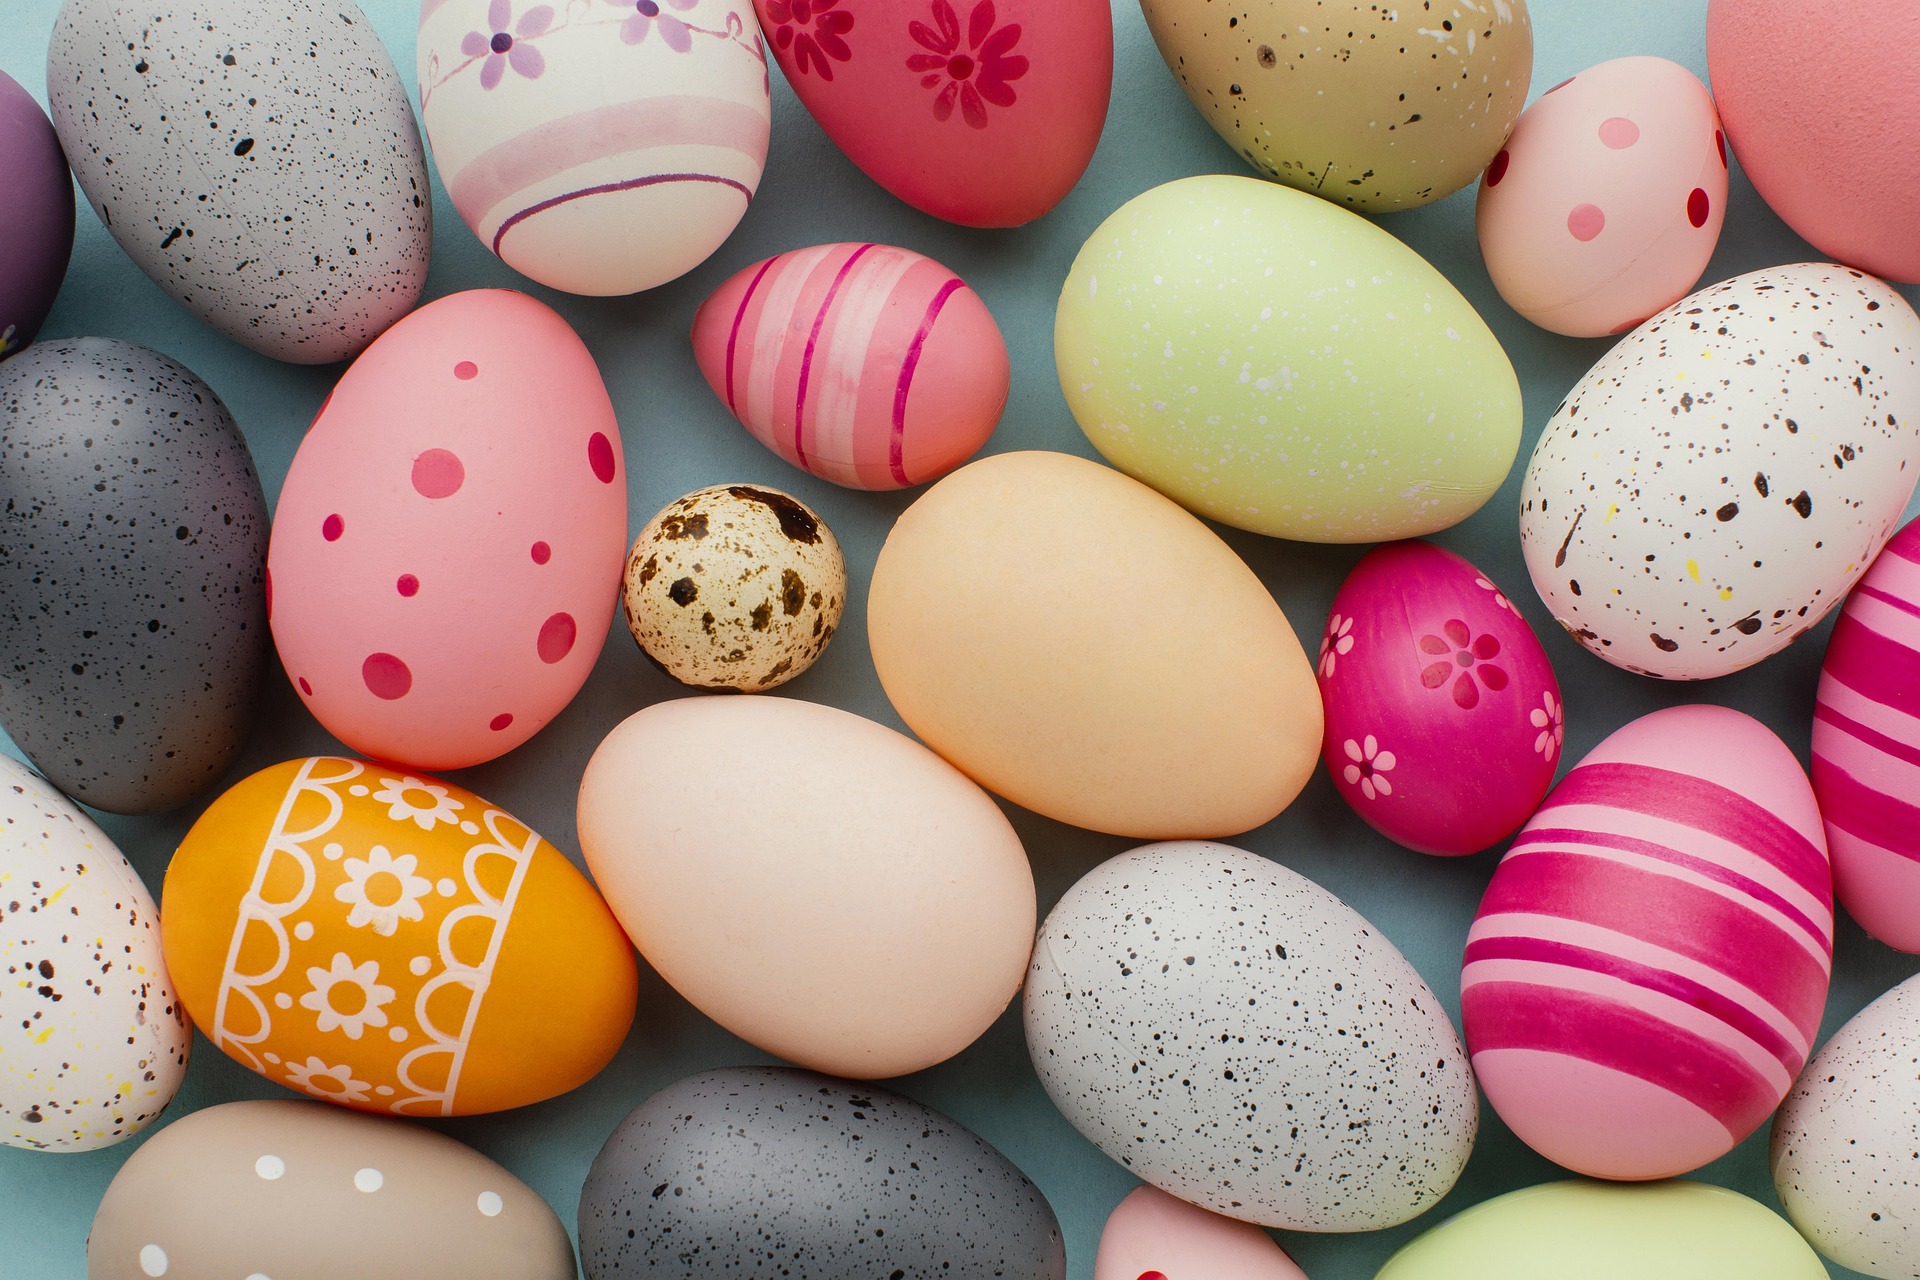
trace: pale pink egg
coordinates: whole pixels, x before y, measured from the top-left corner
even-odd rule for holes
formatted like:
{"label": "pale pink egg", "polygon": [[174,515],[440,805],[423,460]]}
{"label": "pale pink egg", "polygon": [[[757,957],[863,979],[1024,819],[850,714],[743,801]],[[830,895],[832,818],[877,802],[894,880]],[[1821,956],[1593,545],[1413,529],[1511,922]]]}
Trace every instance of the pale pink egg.
{"label": "pale pink egg", "polygon": [[1125,1197],[1108,1218],[1100,1238],[1092,1280],[1307,1280],[1306,1275],[1264,1229],[1251,1223],[1231,1219],[1194,1206],[1152,1186],[1141,1186]]}
{"label": "pale pink egg", "polygon": [[1638,55],[1598,64],[1549,91],[1526,110],[1484,175],[1476,212],[1479,241],[1490,276],[1508,305],[1537,325],[1570,336],[1593,336],[1624,332],[1688,293],[1713,254],[1724,218],[1728,179],[1725,141],[1711,96],[1693,73],[1666,59]]}
{"label": "pale pink egg", "polygon": [[269,619],[282,662],[308,708],[341,741],[366,756],[423,769],[460,769],[495,757],[525,741],[567,705],[588,675],[608,632],[626,549],[627,494],[619,429],[594,360],[566,322],[544,304],[514,291],[482,290],[454,294],[421,308],[384,333],[348,368],[300,445],[280,494],[268,556]]}
{"label": "pale pink egg", "polygon": [[1505,839],[1527,819],[1552,783],[1565,733],[1560,691],[1550,663],[1529,626],[1491,579],[1457,555],[1421,540],[1383,544],[1356,564],[1335,598],[1316,668],[1326,714],[1322,755],[1336,788],[1361,817],[1385,836],[1422,853],[1468,855]]}

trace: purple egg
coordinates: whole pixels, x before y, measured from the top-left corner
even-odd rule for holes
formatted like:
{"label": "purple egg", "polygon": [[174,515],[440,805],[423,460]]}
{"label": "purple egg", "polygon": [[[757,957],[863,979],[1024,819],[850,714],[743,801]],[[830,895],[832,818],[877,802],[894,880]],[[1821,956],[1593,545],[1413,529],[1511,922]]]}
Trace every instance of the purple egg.
{"label": "purple egg", "polygon": [[0,359],[30,342],[51,308],[66,271],[73,243],[75,216],[72,182],[67,164],[48,117],[29,93],[4,72],[0,72],[0,173],[7,177],[0,185]]}
{"label": "purple egg", "polygon": [[1357,563],[1336,596],[1316,667],[1325,709],[1324,761],[1338,791],[1363,819],[1383,835],[1418,852],[1449,856],[1471,854],[1503,840],[1526,822],[1552,784],[1564,735],[1560,690],[1548,660],[1532,631],[1505,594],[1467,560],[1424,541],[1404,541],[1380,546]]}

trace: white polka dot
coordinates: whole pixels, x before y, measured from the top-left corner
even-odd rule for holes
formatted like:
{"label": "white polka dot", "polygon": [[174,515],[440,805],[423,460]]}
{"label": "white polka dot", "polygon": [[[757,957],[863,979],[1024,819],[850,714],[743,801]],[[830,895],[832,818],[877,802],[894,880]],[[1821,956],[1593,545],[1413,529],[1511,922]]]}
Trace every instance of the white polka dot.
{"label": "white polka dot", "polygon": [[350,794],[359,797],[367,796],[370,792],[370,788],[363,784],[355,784],[349,787]]}
{"label": "white polka dot", "polygon": [[404,1026],[397,1025],[389,1028],[388,1035],[391,1042],[402,1043],[409,1038],[409,1029]]}
{"label": "white polka dot", "polygon": [[422,955],[413,958],[409,964],[409,971],[416,976],[424,976],[432,966],[432,961],[430,957]]}
{"label": "white polka dot", "polygon": [[270,1280],[272,1279],[263,1273],[255,1272],[247,1276],[244,1280]]}
{"label": "white polka dot", "polygon": [[374,1092],[378,1095],[384,1097],[390,1096],[396,1091],[390,1086],[380,1085],[375,1088]]}
{"label": "white polka dot", "polygon": [[358,1170],[354,1176],[354,1186],[363,1193],[372,1193],[380,1190],[384,1183],[384,1175],[377,1169],[369,1167]]}
{"label": "white polka dot", "polygon": [[274,1003],[276,1007],[282,1010],[290,1009],[293,1004],[293,999],[291,995],[282,991],[274,996]]}
{"label": "white polka dot", "polygon": [[149,1277],[160,1277],[166,1274],[169,1263],[166,1253],[161,1247],[155,1244],[149,1244],[140,1249],[139,1262],[142,1272]]}
{"label": "white polka dot", "polygon": [[495,1192],[490,1190],[480,1193],[477,1199],[477,1207],[482,1214],[489,1217],[497,1216],[503,1211],[504,1203],[501,1196]]}
{"label": "white polka dot", "polygon": [[267,1063],[275,1065],[279,1065],[282,1060],[279,1055],[269,1052],[262,1055]]}
{"label": "white polka dot", "polygon": [[342,845],[337,842],[330,842],[323,847],[323,855],[329,860],[338,860],[343,856],[344,850]]}
{"label": "white polka dot", "polygon": [[276,1180],[284,1175],[286,1168],[284,1160],[276,1155],[268,1154],[259,1157],[256,1161],[254,1167],[256,1174],[264,1180]]}
{"label": "white polka dot", "polygon": [[311,922],[303,921],[294,926],[293,934],[296,939],[303,941],[309,940],[314,936],[315,928]]}
{"label": "white polka dot", "polygon": [[460,826],[462,832],[468,835],[477,835],[479,831],[478,825],[470,821],[461,821]]}
{"label": "white polka dot", "polygon": [[452,878],[441,878],[436,885],[436,891],[443,897],[452,897],[457,891],[457,884]]}

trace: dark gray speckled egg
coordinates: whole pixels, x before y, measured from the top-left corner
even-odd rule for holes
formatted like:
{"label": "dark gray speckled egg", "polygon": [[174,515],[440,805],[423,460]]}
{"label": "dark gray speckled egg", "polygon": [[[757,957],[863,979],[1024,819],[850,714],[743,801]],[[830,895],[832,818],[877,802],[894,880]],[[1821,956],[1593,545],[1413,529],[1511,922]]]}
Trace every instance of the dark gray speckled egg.
{"label": "dark gray speckled egg", "polygon": [[879,1089],[793,1068],[749,1067],[706,1072],[685,1078],[652,1096],[621,1123],[598,1155],[583,1186],[577,1225],[588,1280],[616,1277],[775,1277],[798,1280],[1062,1280],[1066,1269],[1058,1222],[1043,1195],[1011,1162],[961,1125],[907,1098]]}
{"label": "dark gray speckled egg", "polygon": [[191,371],[161,354],[120,341],[87,338],[39,342],[0,366],[0,725],[62,791],[97,808],[130,814],[172,809],[220,779],[248,733],[266,659],[265,555],[269,523],[262,489],[244,440],[219,397]]}

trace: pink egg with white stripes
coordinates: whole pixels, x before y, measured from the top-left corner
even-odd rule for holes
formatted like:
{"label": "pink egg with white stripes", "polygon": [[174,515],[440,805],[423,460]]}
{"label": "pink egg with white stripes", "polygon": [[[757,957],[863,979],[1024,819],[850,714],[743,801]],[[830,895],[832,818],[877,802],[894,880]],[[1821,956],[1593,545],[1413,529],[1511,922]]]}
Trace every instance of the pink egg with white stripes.
{"label": "pink egg with white stripes", "polygon": [[1833,913],[1827,848],[1812,788],[1791,751],[1769,729],[1742,713],[1711,705],[1682,705],[1644,715],[1606,738],[1569,773],[1514,841],[1492,878],[1468,936],[1462,975],[1462,1021],[1474,1071],[1496,1112],[1534,1150],[1579,1173],[1623,1180],[1658,1179],[1686,1173],[1726,1153],[1768,1119],[1806,1061],[1820,1023],[1831,972]]}
{"label": "pink egg with white stripes", "polygon": [[516,270],[549,287],[584,295],[626,295],[671,281],[705,260],[732,232],[754,196],[766,162],[771,120],[767,56],[749,0],[421,0],[417,45],[417,68],[422,121],[441,177],[459,215],[488,248]]}
{"label": "pink egg with white stripes", "polygon": [[1812,779],[1826,825],[1837,900],[1871,935],[1904,952],[1920,952],[1920,519],[1893,536],[1849,596],[1837,622],[1824,659],[1812,732]]}
{"label": "pink egg with white stripes", "polygon": [[985,443],[999,421],[1010,389],[1010,362],[1003,337],[981,298],[948,268],[911,250],[869,243],[838,243],[791,251],[749,266],[720,286],[699,309],[692,333],[695,356],[711,388],[752,435],[788,462],[824,479],[855,489],[891,490],[931,481],[965,462]]}
{"label": "pink egg with white stripes", "polygon": [[626,554],[627,491],[619,427],[594,361],[573,330],[549,307],[516,291],[478,290],[448,295],[412,313],[374,341],[343,375],[294,455],[279,497],[268,554],[267,612],[278,655],[304,703],[325,728],[355,751],[393,764],[432,770],[462,768],[494,758],[523,742],[566,707],[591,670],[609,630]]}
{"label": "pink egg with white stripes", "polygon": [[1358,562],[1337,593],[1320,647],[1317,671],[1326,716],[1322,755],[1336,789],[1365,821],[1388,838],[1423,853],[1464,856],[1509,837],[1530,816],[1552,783],[1565,733],[1558,681],[1542,648],[1517,609],[1491,579],[1463,558],[1423,540],[1383,544]]}

